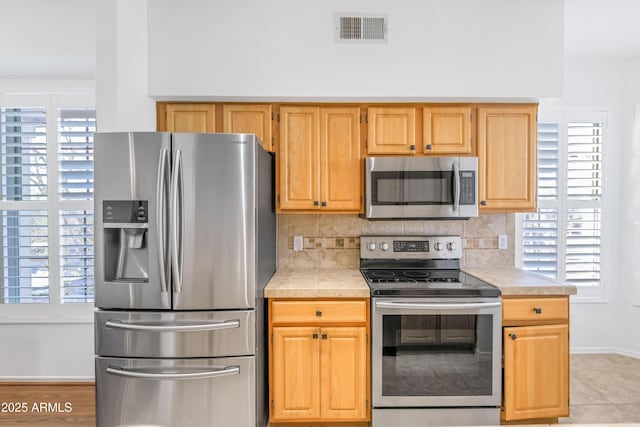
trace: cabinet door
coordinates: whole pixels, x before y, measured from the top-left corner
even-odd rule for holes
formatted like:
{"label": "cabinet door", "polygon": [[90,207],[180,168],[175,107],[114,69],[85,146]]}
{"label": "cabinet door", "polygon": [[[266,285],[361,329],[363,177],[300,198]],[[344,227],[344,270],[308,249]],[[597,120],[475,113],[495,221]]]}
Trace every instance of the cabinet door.
{"label": "cabinet door", "polygon": [[367,150],[368,154],[403,154],[408,155],[415,154],[416,145],[415,108],[409,108],[392,107],[388,108],[368,108],[368,135]]}
{"label": "cabinet door", "polygon": [[359,108],[321,108],[320,113],[321,126],[320,139],[320,150],[321,208],[326,210],[359,212],[361,207],[362,185],[362,167],[360,143]]}
{"label": "cabinet door", "polygon": [[503,342],[504,346],[504,405],[505,417],[507,421],[532,418],[546,418],[565,417],[569,415],[569,378],[568,325],[547,325],[543,326],[513,327],[504,328]]}
{"label": "cabinet door", "polygon": [[368,415],[367,404],[367,373],[368,373],[366,327],[334,327],[332,328],[322,328],[320,352],[321,356],[321,416],[323,420],[366,420]]}
{"label": "cabinet door", "polygon": [[314,419],[320,417],[320,372],[318,328],[310,327],[273,327],[272,360],[272,393],[271,398],[272,404],[271,421],[298,419]]}
{"label": "cabinet door", "polygon": [[440,340],[441,344],[474,344],[476,341],[476,316],[472,315],[448,315],[441,317]]}
{"label": "cabinet door", "polygon": [[425,154],[472,154],[471,133],[471,107],[425,107],[423,110],[423,150]]}
{"label": "cabinet door", "polygon": [[166,130],[170,132],[184,132],[207,133],[215,132],[215,105],[211,104],[166,104]]}
{"label": "cabinet door", "polygon": [[256,134],[261,141],[264,148],[268,151],[274,151],[274,143],[272,133],[272,109],[271,105],[251,105],[235,104],[233,105],[223,105],[223,132],[232,133],[251,133]]}
{"label": "cabinet door", "polygon": [[537,169],[536,164],[536,106],[531,106],[513,107],[483,107],[478,109],[478,140],[479,190],[480,210],[487,212],[532,211],[536,208]]}
{"label": "cabinet door", "polygon": [[413,316],[405,315],[401,317],[400,343],[404,345],[413,345],[434,344],[438,342],[437,329],[437,316]]}
{"label": "cabinet door", "polygon": [[281,118],[279,156],[275,156],[279,170],[279,201],[281,210],[296,209],[302,210],[319,209],[320,205],[319,188],[319,140],[320,136],[319,127],[319,108],[313,107],[281,107]]}

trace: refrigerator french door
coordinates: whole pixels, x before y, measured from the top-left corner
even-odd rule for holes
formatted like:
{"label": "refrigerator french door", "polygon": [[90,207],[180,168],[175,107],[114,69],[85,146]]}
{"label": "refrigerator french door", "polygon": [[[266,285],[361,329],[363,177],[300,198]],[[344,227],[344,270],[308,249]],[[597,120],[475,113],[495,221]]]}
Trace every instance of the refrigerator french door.
{"label": "refrigerator french door", "polygon": [[256,150],[250,139],[226,134],[114,133],[96,134],[95,159],[96,204],[95,219],[97,229],[105,232],[96,234],[96,307],[115,309],[172,309],[179,310],[255,308],[256,255],[255,183]]}

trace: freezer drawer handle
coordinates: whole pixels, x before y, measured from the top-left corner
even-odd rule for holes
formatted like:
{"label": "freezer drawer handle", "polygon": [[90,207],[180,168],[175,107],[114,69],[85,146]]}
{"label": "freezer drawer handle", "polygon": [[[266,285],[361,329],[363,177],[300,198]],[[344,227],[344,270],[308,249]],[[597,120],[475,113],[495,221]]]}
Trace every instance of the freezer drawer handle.
{"label": "freezer drawer handle", "polygon": [[108,320],[105,324],[106,327],[119,329],[139,331],[150,332],[186,332],[207,331],[240,328],[240,320],[228,320],[220,322],[198,324],[176,325],[157,325],[143,324],[127,323],[116,320]]}
{"label": "freezer drawer handle", "polygon": [[186,380],[201,379],[214,378],[233,375],[238,375],[240,372],[240,366],[232,366],[222,367],[216,370],[200,371],[184,373],[157,373],[143,372],[123,369],[122,367],[113,366],[109,366],[106,370],[107,373],[120,376],[132,378],[156,380]]}

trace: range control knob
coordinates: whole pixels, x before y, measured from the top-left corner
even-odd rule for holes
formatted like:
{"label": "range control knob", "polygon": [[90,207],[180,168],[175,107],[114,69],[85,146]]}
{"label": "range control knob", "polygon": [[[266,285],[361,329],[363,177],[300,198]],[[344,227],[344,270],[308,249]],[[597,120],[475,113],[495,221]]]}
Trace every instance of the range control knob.
{"label": "range control knob", "polygon": [[443,246],[441,242],[438,242],[434,243],[434,249],[437,251],[439,251],[443,249]]}
{"label": "range control knob", "polygon": [[447,245],[447,249],[450,251],[454,251],[456,248],[456,244],[453,242],[448,242]]}
{"label": "range control knob", "polygon": [[376,249],[376,245],[375,242],[369,242],[367,245],[367,249],[370,251],[374,251]]}
{"label": "range control knob", "polygon": [[389,244],[386,242],[382,242],[380,245],[380,249],[383,251],[387,251],[389,248]]}

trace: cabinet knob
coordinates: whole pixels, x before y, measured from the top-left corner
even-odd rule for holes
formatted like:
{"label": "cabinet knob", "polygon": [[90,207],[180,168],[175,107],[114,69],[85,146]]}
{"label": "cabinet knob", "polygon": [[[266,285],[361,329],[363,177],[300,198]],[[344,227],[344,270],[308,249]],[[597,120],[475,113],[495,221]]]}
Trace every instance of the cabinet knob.
{"label": "cabinet knob", "polygon": [[542,309],[539,307],[534,307],[533,310],[536,314],[540,314],[542,313]]}
{"label": "cabinet knob", "polygon": [[325,201],[324,200],[321,204],[321,206],[326,207],[327,206],[327,202]]}
{"label": "cabinet knob", "polygon": [[484,200],[479,203],[483,206],[486,206],[487,205],[487,201],[485,200]]}
{"label": "cabinet knob", "polygon": [[517,339],[517,335],[514,333],[510,334],[509,333],[509,337],[514,341]]}
{"label": "cabinet knob", "polygon": [[319,201],[315,200],[313,203],[314,206],[318,206],[319,205]]}
{"label": "cabinet knob", "polygon": [[426,147],[427,150],[431,150],[432,148],[432,144],[427,144]]}
{"label": "cabinet knob", "polygon": [[325,340],[327,339],[327,334],[325,333],[322,334],[322,339]]}
{"label": "cabinet knob", "polygon": [[318,339],[319,335],[317,332],[315,332],[312,334],[312,338],[314,339]]}
{"label": "cabinet knob", "polygon": [[318,310],[316,312],[316,316],[319,317],[323,316],[322,315],[322,311]]}
{"label": "cabinet knob", "polygon": [[410,150],[414,151],[415,149],[415,145],[410,145]]}

